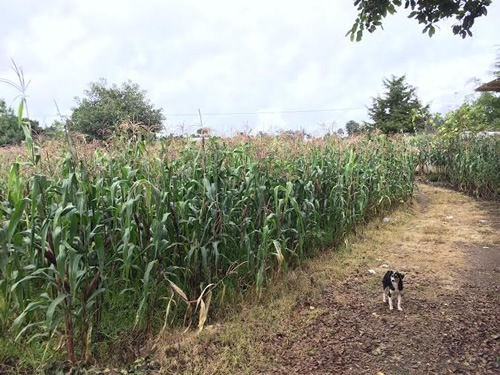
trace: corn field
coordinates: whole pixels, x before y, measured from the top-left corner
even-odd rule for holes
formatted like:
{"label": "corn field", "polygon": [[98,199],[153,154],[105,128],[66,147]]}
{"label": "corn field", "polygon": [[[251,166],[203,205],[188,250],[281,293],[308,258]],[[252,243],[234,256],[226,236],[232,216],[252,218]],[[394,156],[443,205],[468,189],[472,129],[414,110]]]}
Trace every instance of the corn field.
{"label": "corn field", "polygon": [[433,175],[433,178],[440,179],[448,182],[461,191],[477,197],[496,200],[500,199],[500,136],[493,136],[470,135],[465,137],[423,137],[417,138],[412,142],[419,150],[419,164],[422,168],[424,173]]}
{"label": "corn field", "polygon": [[53,350],[65,349],[68,361],[87,361],[92,355],[94,344],[105,337],[110,326],[122,319],[121,327],[155,332],[184,320],[186,325],[195,316],[200,330],[213,309],[252,289],[261,294],[271,278],[290,267],[295,267],[320,246],[340,244],[355,226],[386,210],[392,205],[411,198],[418,156],[407,143],[378,136],[350,143],[333,138],[308,142],[292,137],[255,137],[238,140],[207,139],[200,142],[167,140],[151,142],[132,136],[124,138],[111,148],[95,148],[91,158],[83,158],[69,138],[62,152],[45,152],[53,157],[44,160],[44,151],[35,144],[23,123],[26,134],[26,155],[7,167],[0,186],[0,337],[14,337],[18,340],[43,342]]}

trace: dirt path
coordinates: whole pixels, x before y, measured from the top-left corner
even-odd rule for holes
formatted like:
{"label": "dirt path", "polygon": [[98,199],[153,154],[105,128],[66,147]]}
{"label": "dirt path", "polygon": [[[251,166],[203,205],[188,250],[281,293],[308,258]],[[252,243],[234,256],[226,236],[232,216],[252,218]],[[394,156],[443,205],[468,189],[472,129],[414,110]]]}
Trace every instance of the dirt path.
{"label": "dirt path", "polygon": [[[354,257],[366,253],[366,261],[355,265],[347,278],[331,284],[315,299],[298,304],[286,328],[270,336],[265,348],[272,363],[257,372],[272,374],[399,374],[500,374],[500,203],[481,202],[446,189],[420,184],[413,213],[391,216],[380,224],[376,235],[367,232],[363,239],[352,244]],[[388,268],[401,270],[405,275],[406,288],[402,312],[390,311],[382,301],[380,279]],[[344,267],[351,267],[350,260],[346,257]],[[375,270],[376,274],[369,273],[369,269]]]}

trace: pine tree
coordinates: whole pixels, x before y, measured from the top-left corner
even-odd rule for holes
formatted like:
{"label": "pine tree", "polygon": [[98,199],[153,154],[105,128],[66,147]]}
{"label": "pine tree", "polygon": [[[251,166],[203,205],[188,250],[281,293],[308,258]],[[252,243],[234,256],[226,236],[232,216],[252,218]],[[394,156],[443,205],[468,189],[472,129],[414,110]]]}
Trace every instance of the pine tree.
{"label": "pine tree", "polygon": [[397,77],[393,76],[392,79],[383,79],[383,85],[387,90],[383,97],[372,98],[372,107],[368,109],[369,115],[373,122],[367,125],[372,129],[377,129],[386,134],[401,133],[414,133],[425,128],[429,121],[430,117],[429,106],[423,106],[418,98],[414,87],[406,83],[406,76]]}

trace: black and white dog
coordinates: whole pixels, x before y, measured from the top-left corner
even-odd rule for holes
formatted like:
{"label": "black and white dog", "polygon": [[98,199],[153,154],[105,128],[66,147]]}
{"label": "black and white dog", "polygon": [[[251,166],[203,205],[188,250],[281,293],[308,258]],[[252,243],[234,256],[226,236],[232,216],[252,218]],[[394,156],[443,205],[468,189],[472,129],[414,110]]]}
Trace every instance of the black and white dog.
{"label": "black and white dog", "polygon": [[387,297],[389,304],[389,309],[393,310],[392,298],[397,296],[397,309],[402,312],[401,301],[403,290],[403,281],[404,275],[398,272],[392,271],[387,271],[383,278],[382,282],[383,286],[383,302],[385,303]]}

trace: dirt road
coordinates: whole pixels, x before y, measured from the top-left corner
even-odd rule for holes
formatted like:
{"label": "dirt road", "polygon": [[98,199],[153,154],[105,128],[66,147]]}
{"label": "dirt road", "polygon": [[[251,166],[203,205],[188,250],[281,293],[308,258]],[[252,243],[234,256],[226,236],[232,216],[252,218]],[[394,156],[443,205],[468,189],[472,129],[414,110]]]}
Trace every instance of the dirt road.
{"label": "dirt road", "polygon": [[[265,346],[272,363],[258,372],[273,374],[382,374],[391,375],[416,374],[500,374],[500,204],[479,201],[450,190],[420,184],[413,212],[390,217],[380,222],[378,231],[367,232],[360,241],[353,244],[353,258],[364,256],[364,261],[356,264],[343,279],[328,285],[316,299],[298,303],[286,329],[271,336]],[[382,302],[381,278],[387,269],[396,269],[406,274],[403,311],[389,311],[388,306]],[[344,267],[349,268],[351,261],[346,256]]]}

